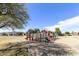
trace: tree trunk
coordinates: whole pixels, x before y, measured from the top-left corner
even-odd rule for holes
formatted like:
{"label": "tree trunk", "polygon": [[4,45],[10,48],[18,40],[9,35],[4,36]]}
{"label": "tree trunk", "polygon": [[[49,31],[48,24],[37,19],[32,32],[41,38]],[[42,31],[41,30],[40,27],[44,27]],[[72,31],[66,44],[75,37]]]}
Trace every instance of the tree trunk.
{"label": "tree trunk", "polygon": [[12,28],[13,36],[15,36],[15,32],[14,28]]}

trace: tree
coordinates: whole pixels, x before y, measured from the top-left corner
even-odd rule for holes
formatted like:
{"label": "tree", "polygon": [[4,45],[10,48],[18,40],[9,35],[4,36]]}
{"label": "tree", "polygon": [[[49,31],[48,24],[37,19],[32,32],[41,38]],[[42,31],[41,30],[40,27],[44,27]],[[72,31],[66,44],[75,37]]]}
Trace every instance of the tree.
{"label": "tree", "polygon": [[36,29],[38,28],[34,29],[34,33],[36,33],[40,32],[40,29]]}
{"label": "tree", "polygon": [[8,36],[8,34],[6,33],[2,33],[2,36]]}
{"label": "tree", "polygon": [[29,34],[34,33],[34,30],[32,29],[30,29],[27,31]]}
{"label": "tree", "polygon": [[40,32],[40,29],[34,28],[36,29],[29,29],[27,32],[31,34],[32,33],[36,33]]}
{"label": "tree", "polygon": [[29,18],[27,11],[27,9],[25,9],[24,5],[26,4],[16,3],[0,3],[0,28],[6,27],[11,28],[12,28],[13,32],[15,28],[18,29],[24,28],[24,27],[27,22],[27,21]]}
{"label": "tree", "polygon": [[65,36],[66,35],[70,36],[70,32],[65,32]]}
{"label": "tree", "polygon": [[62,36],[62,34],[60,28],[55,28],[55,33],[60,36]]}

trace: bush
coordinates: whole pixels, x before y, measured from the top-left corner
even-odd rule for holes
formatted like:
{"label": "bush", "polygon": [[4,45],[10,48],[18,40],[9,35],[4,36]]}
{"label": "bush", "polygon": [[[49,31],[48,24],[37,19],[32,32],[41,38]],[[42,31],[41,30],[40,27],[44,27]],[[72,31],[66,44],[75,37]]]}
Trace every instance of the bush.
{"label": "bush", "polygon": [[71,36],[70,32],[65,32],[65,35]]}
{"label": "bush", "polygon": [[60,28],[55,28],[55,32],[58,36],[62,36],[62,34]]}

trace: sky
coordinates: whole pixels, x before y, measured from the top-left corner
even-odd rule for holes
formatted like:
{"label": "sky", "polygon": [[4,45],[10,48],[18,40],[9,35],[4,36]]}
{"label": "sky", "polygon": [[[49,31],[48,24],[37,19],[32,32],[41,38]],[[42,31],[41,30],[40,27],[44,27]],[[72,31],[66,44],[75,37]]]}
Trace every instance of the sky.
{"label": "sky", "polygon": [[30,4],[26,4],[26,6],[28,9],[28,13],[29,15],[31,20],[29,20],[27,25],[26,29],[33,28],[45,29],[49,30],[54,31],[55,28],[58,27],[62,30],[60,31],[64,31],[62,32],[67,31],[79,31],[79,24],[78,26],[79,20],[79,4],[75,3],[32,3]]}
{"label": "sky", "polygon": [[[28,16],[29,14],[30,19],[26,25],[28,25],[24,28],[26,29],[20,30],[18,31],[26,31],[31,28],[33,29],[34,28],[44,29],[54,31],[55,28],[58,27],[60,28],[62,32],[69,31],[79,31],[79,3],[27,3],[29,4],[25,4],[25,8],[27,8]],[[4,31],[5,30],[0,30],[0,31]],[[6,29],[5,31],[7,31]]]}

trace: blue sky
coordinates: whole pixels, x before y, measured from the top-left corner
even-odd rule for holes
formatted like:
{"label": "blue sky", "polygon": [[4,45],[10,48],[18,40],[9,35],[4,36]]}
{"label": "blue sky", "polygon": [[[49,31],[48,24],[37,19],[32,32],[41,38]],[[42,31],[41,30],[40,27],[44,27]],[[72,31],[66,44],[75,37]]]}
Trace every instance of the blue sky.
{"label": "blue sky", "polygon": [[[22,31],[26,31],[31,28],[36,28],[43,29],[44,28],[48,30],[52,30],[52,31],[57,27],[58,27],[63,31],[79,31],[79,24],[78,26],[79,22],[79,4],[77,3],[27,3],[29,4],[25,4],[25,6],[28,10],[28,13],[31,20],[29,20],[27,25],[24,30],[19,30]],[[4,31],[5,29],[4,30],[0,30],[0,31]]]}
{"label": "blue sky", "polygon": [[[75,3],[76,4],[72,3],[68,4],[70,3],[50,3],[52,4],[46,3],[30,3],[32,4],[28,3],[30,4],[26,4],[26,6],[28,9],[28,13],[31,19],[32,20],[28,21],[28,23],[26,29],[33,28],[40,28],[41,29],[47,27],[52,27],[56,25],[61,21],[65,21],[65,20],[73,18],[79,16],[79,4]],[[65,28],[64,30],[66,31]],[[73,30],[73,27],[72,28]]]}

